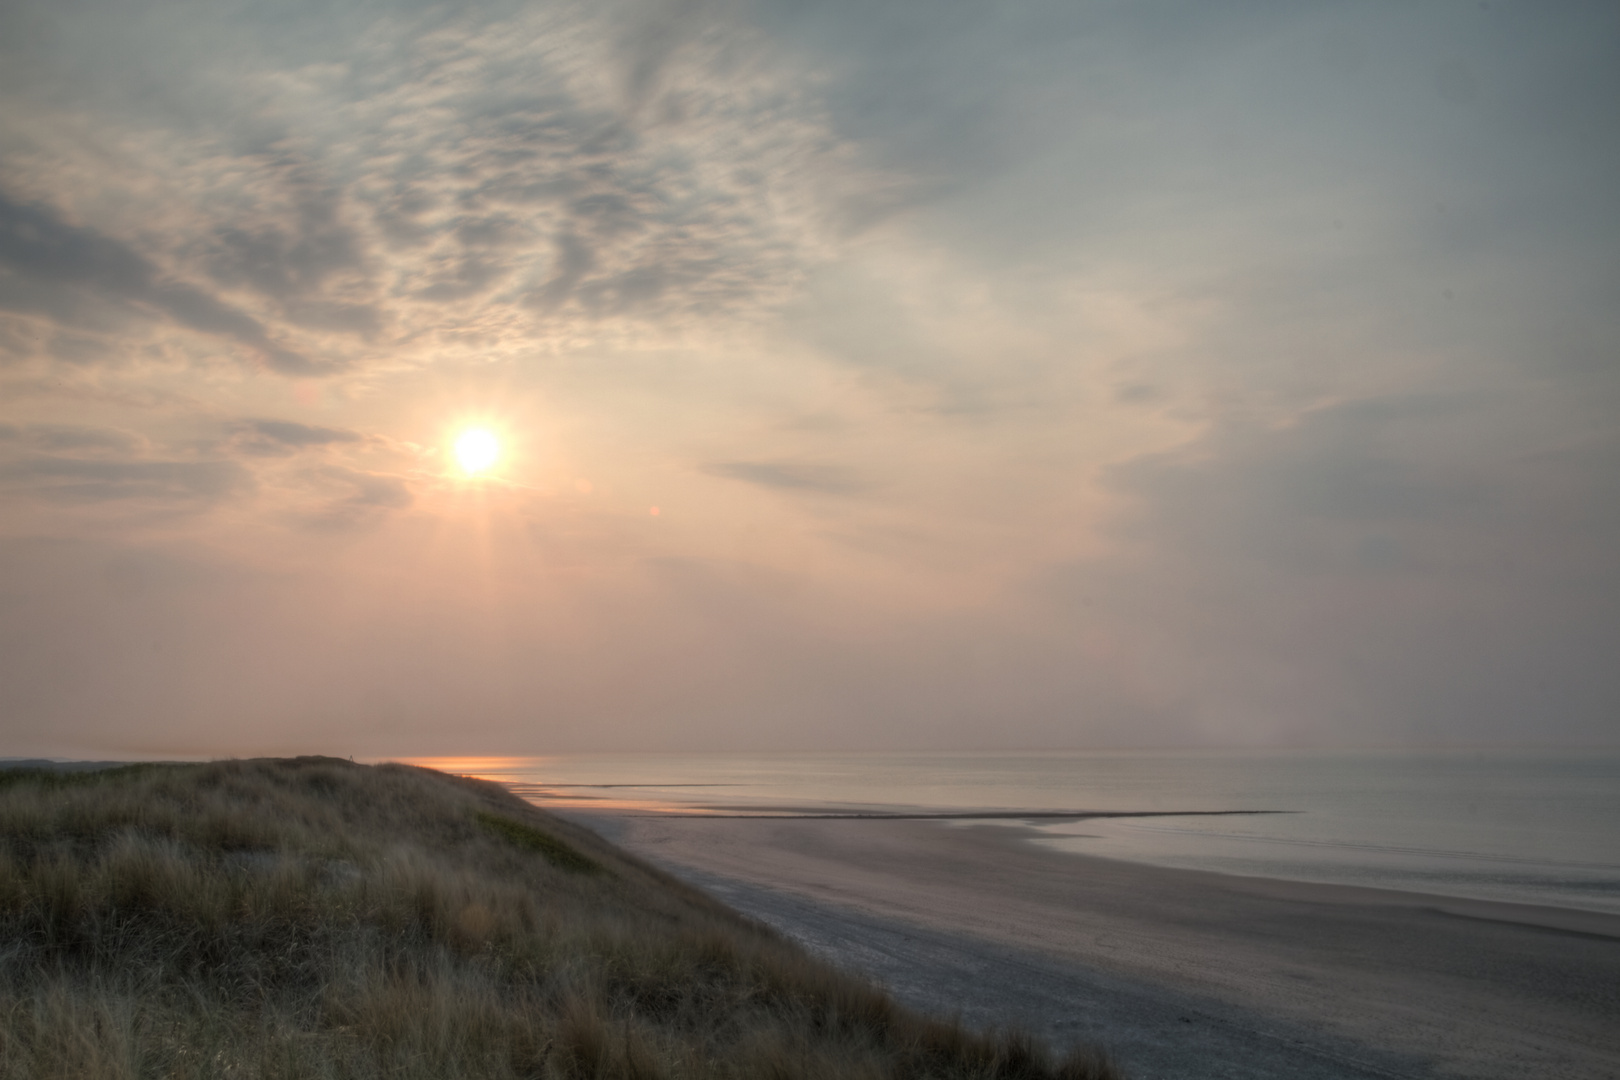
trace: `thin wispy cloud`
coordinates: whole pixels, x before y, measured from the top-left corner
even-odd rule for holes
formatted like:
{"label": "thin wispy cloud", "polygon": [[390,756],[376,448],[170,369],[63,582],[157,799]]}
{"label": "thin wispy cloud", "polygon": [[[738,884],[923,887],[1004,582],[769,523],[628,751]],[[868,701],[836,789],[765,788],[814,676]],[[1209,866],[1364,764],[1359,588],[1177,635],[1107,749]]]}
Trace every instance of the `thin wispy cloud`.
{"label": "thin wispy cloud", "polygon": [[76,458],[41,457],[0,465],[0,478],[42,499],[70,503],[95,503],[127,500],[213,503],[251,486],[250,474],[230,461],[110,461]]}
{"label": "thin wispy cloud", "polygon": [[738,461],[708,463],[702,466],[702,472],[766,487],[794,491],[844,495],[861,491],[865,486],[854,473],[846,469],[812,463],[785,461],[763,461],[757,462]]}
{"label": "thin wispy cloud", "polygon": [[292,453],[309,448],[316,448],[364,442],[366,437],[355,431],[281,420],[252,419],[237,422],[234,427],[238,437],[237,444],[249,453],[274,455]]}

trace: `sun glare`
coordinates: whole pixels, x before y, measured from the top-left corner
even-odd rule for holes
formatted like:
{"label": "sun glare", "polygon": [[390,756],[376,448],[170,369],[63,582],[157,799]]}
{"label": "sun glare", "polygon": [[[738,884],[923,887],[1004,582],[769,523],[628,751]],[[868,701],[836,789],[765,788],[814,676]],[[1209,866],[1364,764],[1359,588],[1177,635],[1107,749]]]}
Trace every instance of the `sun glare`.
{"label": "sun glare", "polygon": [[464,431],[457,438],[454,445],[456,457],[463,471],[470,475],[486,471],[498,460],[500,449],[498,441],[493,433],[486,429],[477,428]]}

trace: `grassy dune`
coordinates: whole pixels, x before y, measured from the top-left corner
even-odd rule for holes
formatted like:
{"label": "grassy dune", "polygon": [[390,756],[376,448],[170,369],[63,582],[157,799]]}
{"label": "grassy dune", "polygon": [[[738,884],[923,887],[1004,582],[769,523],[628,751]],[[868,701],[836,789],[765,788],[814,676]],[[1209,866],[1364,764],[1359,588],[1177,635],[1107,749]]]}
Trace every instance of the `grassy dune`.
{"label": "grassy dune", "polygon": [[1083,1052],[1057,1063],[1022,1036],[977,1034],[906,1012],[880,990],[816,961],[790,943],[583,831],[524,803],[497,786],[403,766],[364,767],[326,758],[129,767],[90,773],[0,772],[0,1074],[5,1077],[498,1078],[821,1077],[1110,1078],[1111,1070]]}

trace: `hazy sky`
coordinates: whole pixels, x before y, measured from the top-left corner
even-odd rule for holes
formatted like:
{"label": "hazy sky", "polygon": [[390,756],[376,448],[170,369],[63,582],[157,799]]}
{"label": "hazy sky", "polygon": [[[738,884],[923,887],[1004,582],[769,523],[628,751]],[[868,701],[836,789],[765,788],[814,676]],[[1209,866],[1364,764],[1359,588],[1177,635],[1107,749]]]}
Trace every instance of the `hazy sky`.
{"label": "hazy sky", "polygon": [[[486,754],[602,749],[832,749],[1620,741],[1620,5],[1601,3],[944,2],[399,3],[11,0],[0,8],[0,754]],[[490,475],[468,479],[450,451],[457,433],[479,425],[498,435],[504,456]]]}

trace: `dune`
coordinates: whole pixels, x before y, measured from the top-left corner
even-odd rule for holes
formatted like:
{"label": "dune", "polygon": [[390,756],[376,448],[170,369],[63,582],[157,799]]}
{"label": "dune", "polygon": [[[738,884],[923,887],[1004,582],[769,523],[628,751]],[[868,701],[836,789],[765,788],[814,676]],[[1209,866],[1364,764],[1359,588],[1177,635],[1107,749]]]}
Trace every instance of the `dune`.
{"label": "dune", "polygon": [[1059,1061],[1020,1032],[980,1033],[906,1009],[877,986],[813,957],[795,943],[570,822],[536,809],[497,785],[402,765],[367,767],[329,758],[132,766],[79,772],[38,769],[0,770],[0,1076],[13,1077],[435,1078],[969,1078],[1109,1080],[1118,1074],[1094,1053],[1081,1048]]}

